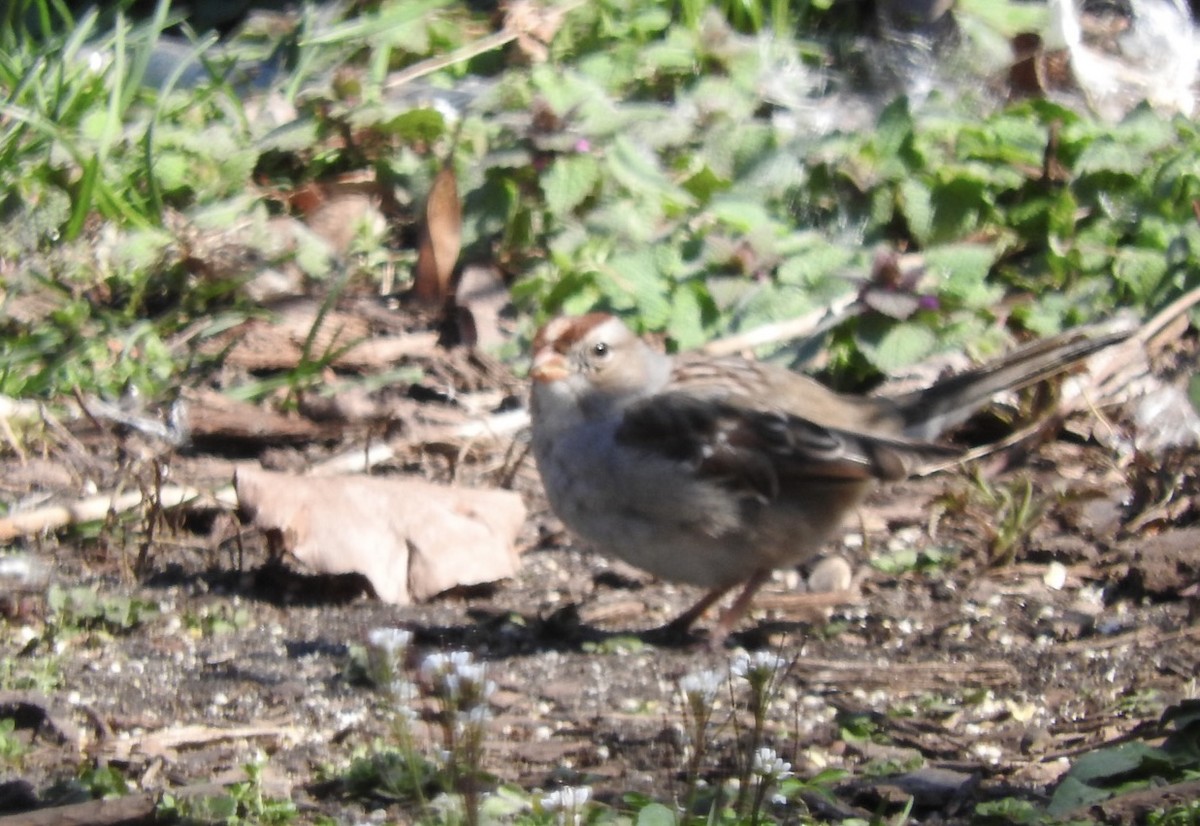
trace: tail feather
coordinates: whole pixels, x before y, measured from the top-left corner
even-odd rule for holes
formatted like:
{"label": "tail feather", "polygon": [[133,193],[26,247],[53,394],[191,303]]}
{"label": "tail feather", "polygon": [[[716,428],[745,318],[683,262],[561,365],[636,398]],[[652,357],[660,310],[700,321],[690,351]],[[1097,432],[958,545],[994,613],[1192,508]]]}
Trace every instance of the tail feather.
{"label": "tail feather", "polygon": [[930,387],[893,398],[903,420],[903,432],[908,438],[933,441],[944,432],[967,419],[997,393],[1027,387],[1059,374],[1096,352],[1123,341],[1132,335],[1133,329],[1101,331],[1094,329],[1074,331],[1031,343],[998,360],[940,381]]}

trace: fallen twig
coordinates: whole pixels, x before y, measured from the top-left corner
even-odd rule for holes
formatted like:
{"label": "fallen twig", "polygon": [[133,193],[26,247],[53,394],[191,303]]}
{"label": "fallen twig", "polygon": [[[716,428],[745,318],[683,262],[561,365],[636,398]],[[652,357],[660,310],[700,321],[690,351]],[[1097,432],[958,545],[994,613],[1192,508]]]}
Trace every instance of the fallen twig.
{"label": "fallen twig", "polygon": [[[519,39],[532,36],[539,40],[538,32],[521,28],[531,21],[517,18],[510,14],[501,30],[464,45],[449,54],[435,56],[419,62],[390,76],[384,83],[384,91],[391,92],[425,75],[468,60]],[[536,15],[544,17],[548,15],[559,18],[550,23],[550,30],[556,29],[561,17],[583,4],[584,0],[571,0],[560,5],[548,5],[537,10]]]}
{"label": "fallen twig", "polygon": [[1200,638],[1200,627],[1189,627],[1166,633],[1155,628],[1141,628],[1122,634],[1105,637],[1091,637],[1058,644],[1056,650],[1062,653],[1081,651],[1092,652],[1131,645],[1158,650],[1169,650],[1170,644],[1192,638]]}
{"label": "fallen twig", "polygon": [[109,760],[130,761],[136,754],[144,757],[176,759],[179,749],[208,746],[214,743],[236,740],[257,740],[264,739],[297,742],[302,739],[302,732],[294,726],[260,725],[245,725],[226,728],[197,724],[170,727],[147,733],[139,737],[114,740],[110,743],[105,755]]}
{"label": "fallen twig", "polygon": [[[478,439],[487,437],[500,438],[514,434],[529,425],[529,416],[527,411],[521,409],[504,412],[460,423],[423,429],[417,438],[408,440],[403,444],[413,444]],[[365,448],[359,447],[317,463],[309,471],[310,475],[328,475],[345,473],[364,472],[395,457],[399,446],[390,444],[377,444]]]}
{"label": "fallen twig", "polygon": [[117,798],[96,800],[75,804],[41,809],[14,815],[0,816],[0,826],[111,826],[154,823],[158,800],[158,796],[148,793],[136,793]]}
{"label": "fallen twig", "polygon": [[999,660],[971,662],[948,662],[942,661],[907,663],[888,662],[883,664],[862,663],[799,657],[790,672],[794,678],[804,683],[867,685],[880,685],[894,688],[902,686],[908,692],[926,691],[952,686],[995,687],[1019,684],[1019,675],[1015,666],[1010,662]]}
{"label": "fallen twig", "polygon": [[[110,512],[119,513],[132,509],[142,504],[147,497],[140,491],[132,491],[121,494],[101,494],[71,503],[44,507],[29,511],[12,514],[0,520],[0,541],[7,541],[19,536],[35,534],[71,525],[101,520]],[[219,504],[231,507],[236,506],[236,500],[232,495],[232,487],[228,486],[212,493],[189,487],[172,485],[163,487],[159,492],[159,505],[163,508],[173,508],[203,497],[210,497]]]}
{"label": "fallen twig", "polygon": [[857,293],[852,292],[837,299],[828,306],[813,311],[801,317],[765,325],[734,335],[712,341],[700,348],[704,354],[712,356],[725,356],[739,353],[766,345],[810,336],[822,328],[834,325],[857,313],[861,308]]}

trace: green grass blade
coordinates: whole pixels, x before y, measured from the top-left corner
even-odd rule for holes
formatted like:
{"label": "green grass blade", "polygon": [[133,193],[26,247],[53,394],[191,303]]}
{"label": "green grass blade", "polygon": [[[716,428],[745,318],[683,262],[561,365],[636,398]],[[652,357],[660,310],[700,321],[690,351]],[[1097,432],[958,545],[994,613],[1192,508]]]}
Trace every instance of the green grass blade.
{"label": "green grass blade", "polygon": [[79,236],[90,209],[95,191],[100,168],[102,162],[99,156],[95,156],[83,165],[84,172],[74,198],[70,217],[64,230],[66,240],[74,240]]}
{"label": "green grass blade", "polygon": [[159,0],[150,21],[139,29],[138,33],[140,42],[134,52],[128,66],[128,74],[125,78],[125,87],[120,97],[120,112],[127,112],[142,86],[148,66],[159,38],[164,30],[170,23],[169,16],[170,0]]}

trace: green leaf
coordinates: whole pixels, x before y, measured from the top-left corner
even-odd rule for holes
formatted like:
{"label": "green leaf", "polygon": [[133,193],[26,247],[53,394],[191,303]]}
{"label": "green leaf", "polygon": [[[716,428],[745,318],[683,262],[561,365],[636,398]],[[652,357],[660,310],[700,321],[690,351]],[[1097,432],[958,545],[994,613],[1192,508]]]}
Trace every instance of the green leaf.
{"label": "green leaf", "polygon": [[1092,142],[1083,152],[1075,166],[1076,174],[1083,175],[1102,173],[1119,173],[1133,177],[1139,175],[1144,169],[1146,162],[1143,152],[1111,138],[1103,138]]}
{"label": "green leaf", "polygon": [[650,803],[639,811],[634,826],[677,826],[678,818],[674,811],[659,803]]}
{"label": "green leaf", "polygon": [[938,289],[940,295],[962,306],[985,309],[1003,296],[1003,286],[988,282],[988,275],[998,256],[997,250],[991,247],[977,244],[950,244],[931,248],[924,252],[928,269],[938,276],[940,283]]}
{"label": "green leaf", "polygon": [[258,140],[257,147],[263,151],[274,150],[282,152],[297,152],[306,151],[317,145],[319,140],[318,123],[314,118],[301,118],[289,122],[270,131]]}
{"label": "green leaf", "polygon": [[860,320],[855,336],[856,341],[864,356],[878,369],[885,374],[890,375],[923,359],[933,352],[937,345],[937,337],[928,326],[915,322],[902,322],[891,324],[886,319],[876,316],[869,316]]}
{"label": "green leaf", "polygon": [[716,174],[709,166],[705,165],[695,172],[683,182],[683,186],[701,205],[710,201],[716,193],[729,189],[730,181]]}
{"label": "green leaf", "polygon": [[969,19],[975,19],[988,28],[1002,33],[1007,37],[1012,37],[1021,32],[1042,31],[1048,28],[1050,24],[1048,12],[1043,6],[1016,2],[995,2],[995,0],[959,0],[959,12]]}
{"label": "green leaf", "polygon": [[960,239],[977,228],[981,216],[988,206],[986,192],[982,182],[962,175],[957,175],[938,183],[932,188],[931,199],[934,211],[934,221],[929,241],[934,240],[954,241]]}
{"label": "green leaf", "polygon": [[541,180],[542,189],[546,199],[547,208],[556,216],[563,216],[572,211],[594,191],[600,179],[600,166],[592,155],[559,156]]}
{"label": "green leaf", "polygon": [[1168,271],[1167,261],[1162,252],[1155,250],[1126,247],[1118,250],[1114,262],[1113,273],[1115,278],[1128,289],[1133,299],[1139,302],[1148,302],[1162,282]]}
{"label": "green leaf", "polygon": [[298,225],[295,231],[296,249],[294,254],[296,262],[305,273],[311,276],[318,277],[326,275],[329,271],[333,263],[333,255],[326,241],[302,225]]}
{"label": "green leaf", "polygon": [[1103,801],[1112,796],[1111,791],[1094,787],[1082,782],[1078,778],[1067,775],[1058,785],[1046,809],[1047,814],[1054,816],[1064,815],[1073,810]]}
{"label": "green leaf", "polygon": [[901,183],[899,193],[901,210],[912,235],[922,245],[929,243],[933,232],[934,214],[931,191],[920,181],[914,178],[908,178]]}
{"label": "green leaf", "polygon": [[703,290],[701,285],[684,283],[672,293],[670,316],[666,329],[679,350],[693,349],[703,344],[708,339],[704,323],[705,317],[712,306],[711,300],[703,300],[701,296]]}
{"label": "green leaf", "polygon": [[84,116],[79,123],[78,128],[81,136],[102,148],[107,148],[112,142],[116,134],[121,128],[121,123],[110,111],[102,109],[95,109]]}
{"label": "green leaf", "polygon": [[529,807],[529,795],[522,789],[513,786],[501,785],[492,793],[485,796],[480,809],[486,820],[497,822],[502,820],[510,822],[520,820],[517,816]]}
{"label": "green leaf", "polygon": [[618,309],[627,308],[636,309],[645,325],[652,329],[661,329],[666,325],[671,313],[671,307],[666,290],[667,281],[658,269],[652,249],[643,249],[615,256],[598,270],[597,283]]}
{"label": "green leaf", "polygon": [[613,239],[638,245],[654,243],[659,234],[663,211],[661,203],[652,198],[634,198],[626,196],[621,198],[612,198],[587,213],[586,220],[587,230],[599,237]]}
{"label": "green leaf", "polygon": [[673,182],[664,174],[655,157],[623,136],[619,136],[614,139],[607,156],[609,170],[617,181],[634,195],[655,197],[665,205],[680,206],[694,205],[694,200],[684,189]]}
{"label": "green leaf", "polygon": [[1068,773],[1072,777],[1083,782],[1100,780],[1114,782],[1133,772],[1150,773],[1171,767],[1171,759],[1163,750],[1139,741],[1134,741],[1118,746],[1085,753],[1072,766]]}
{"label": "green leaf", "polygon": [[1064,328],[1064,317],[1075,305],[1075,301],[1072,297],[1061,294],[1047,293],[1028,303],[1013,307],[1012,316],[1026,329],[1042,337],[1047,337],[1061,332]]}
{"label": "green leaf", "polygon": [[975,805],[975,817],[984,821],[1008,824],[1036,824],[1042,819],[1040,811],[1031,801],[1008,798],[1004,798],[1000,800],[982,802]]}
{"label": "green leaf", "polygon": [[760,202],[751,200],[728,197],[719,197],[711,206],[711,212],[717,219],[738,233],[747,234],[755,230],[775,223],[773,217]]}
{"label": "green leaf", "polygon": [[904,96],[898,98],[885,108],[879,118],[874,138],[875,145],[882,168],[888,177],[897,177],[912,159],[913,147],[914,124],[907,100]]}
{"label": "green leaf", "polygon": [[171,234],[159,229],[135,230],[124,236],[121,243],[114,253],[114,262],[120,270],[127,274],[145,272],[162,261],[165,253],[176,240]]}
{"label": "green leaf", "polygon": [[747,279],[742,279],[747,285],[747,290],[737,305],[736,310],[739,329],[748,329],[765,324],[799,317],[815,309],[817,304],[809,291],[791,287],[766,284],[757,284]]}
{"label": "green leaf", "polygon": [[442,136],[446,131],[445,117],[437,109],[427,108],[418,108],[396,115],[388,120],[368,125],[373,125],[380,130],[411,142],[431,142]]}
{"label": "green leaf", "polygon": [[815,287],[834,277],[840,277],[855,259],[854,251],[844,246],[822,242],[813,248],[801,251],[787,258],[778,268],[777,277],[780,283],[811,287]]}
{"label": "green leaf", "polygon": [[639,61],[652,72],[670,74],[694,71],[696,64],[696,56],[694,50],[681,43],[675,38],[670,38],[665,41],[659,41],[648,46],[639,53]]}
{"label": "green leaf", "polygon": [[192,182],[190,178],[190,168],[186,156],[180,152],[168,151],[161,151],[154,159],[153,169],[159,185],[165,192],[172,193],[187,188]]}
{"label": "green leaf", "polygon": [[974,159],[1002,165],[998,168],[1013,173],[1012,166],[1023,166],[1035,171],[1041,167],[1048,137],[1047,127],[1024,115],[1014,116],[1010,113],[1003,113],[980,126],[963,128],[958,137],[958,155],[965,159]]}
{"label": "green leaf", "polygon": [[671,16],[667,9],[662,7],[652,6],[639,11],[629,22],[630,27],[641,35],[654,35],[667,28],[671,22]]}

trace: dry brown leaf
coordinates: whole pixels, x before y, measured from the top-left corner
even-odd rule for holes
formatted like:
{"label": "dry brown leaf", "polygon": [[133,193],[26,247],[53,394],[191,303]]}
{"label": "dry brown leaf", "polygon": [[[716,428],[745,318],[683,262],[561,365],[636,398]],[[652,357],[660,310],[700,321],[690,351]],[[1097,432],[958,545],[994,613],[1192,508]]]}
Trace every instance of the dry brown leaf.
{"label": "dry brown leaf", "polygon": [[447,165],[435,176],[426,204],[424,219],[421,223],[414,280],[414,296],[427,306],[440,306],[450,294],[450,281],[461,247],[461,204],[458,194],[456,176],[451,166]]}
{"label": "dry brown leaf", "polygon": [[315,573],[359,573],[367,577],[379,598],[396,605],[429,598],[452,587],[485,583],[512,576],[519,565],[514,539],[527,514],[519,495],[509,491],[442,486],[412,478],[377,478],[357,476],[303,477],[254,469],[240,469],[234,479],[240,505],[260,529],[281,532],[285,549]]}
{"label": "dry brown leaf", "polygon": [[547,47],[562,24],[567,9],[563,7],[544,6],[531,0],[514,0],[508,4],[505,14],[504,26],[506,30],[516,35],[518,47],[535,63],[545,62],[549,55]]}
{"label": "dry brown leaf", "polygon": [[373,233],[381,233],[387,225],[381,207],[386,193],[383,186],[370,175],[356,173],[333,181],[311,182],[291,193],[289,200],[292,207],[298,211],[311,231],[329,244],[330,248],[340,255],[346,254],[360,228],[369,226]]}

